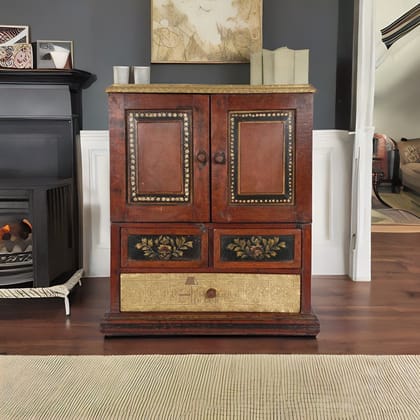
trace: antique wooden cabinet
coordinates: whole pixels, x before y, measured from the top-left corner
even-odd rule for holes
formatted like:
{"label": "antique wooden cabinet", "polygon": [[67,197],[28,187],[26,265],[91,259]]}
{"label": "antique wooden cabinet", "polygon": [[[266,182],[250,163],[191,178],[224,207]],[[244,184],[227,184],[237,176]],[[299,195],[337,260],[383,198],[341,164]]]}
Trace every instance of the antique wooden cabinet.
{"label": "antique wooden cabinet", "polygon": [[105,335],[247,334],[316,336],[320,324],[311,309],[311,213],[313,88],[309,85],[278,86],[218,85],[152,85],[115,85],[108,88],[109,101],[111,214],[111,303],[100,327]]}

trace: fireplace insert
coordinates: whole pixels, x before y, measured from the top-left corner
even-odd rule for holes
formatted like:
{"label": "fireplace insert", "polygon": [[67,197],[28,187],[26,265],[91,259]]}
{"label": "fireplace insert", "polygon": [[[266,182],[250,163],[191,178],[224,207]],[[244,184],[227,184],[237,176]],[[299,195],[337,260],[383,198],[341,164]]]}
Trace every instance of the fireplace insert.
{"label": "fireplace insert", "polygon": [[82,265],[79,229],[80,224],[78,207],[76,137],[81,127],[81,89],[88,86],[92,81],[92,74],[75,70],[53,72],[34,70],[30,72],[0,72],[0,288],[16,284],[26,284],[31,287],[45,287],[64,281]]}

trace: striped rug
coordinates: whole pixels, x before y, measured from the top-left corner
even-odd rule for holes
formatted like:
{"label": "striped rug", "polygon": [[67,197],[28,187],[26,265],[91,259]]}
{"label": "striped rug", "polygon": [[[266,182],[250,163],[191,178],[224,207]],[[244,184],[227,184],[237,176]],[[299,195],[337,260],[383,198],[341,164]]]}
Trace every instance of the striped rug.
{"label": "striped rug", "polygon": [[408,420],[420,419],[420,356],[310,355],[146,355],[124,356],[0,356],[0,420],[43,419],[75,419],[79,420],[100,419],[267,419],[401,419]]}

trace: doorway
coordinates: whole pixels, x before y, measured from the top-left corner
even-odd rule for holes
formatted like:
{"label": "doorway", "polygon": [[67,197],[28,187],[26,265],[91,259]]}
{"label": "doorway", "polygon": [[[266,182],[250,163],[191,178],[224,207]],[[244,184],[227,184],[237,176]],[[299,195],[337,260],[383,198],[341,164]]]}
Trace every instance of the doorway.
{"label": "doorway", "polygon": [[416,26],[420,10],[419,2],[412,0],[404,0],[396,3],[391,0],[375,0],[375,44],[376,52],[374,109],[373,116],[375,131],[373,142],[372,178],[373,182],[372,207],[372,218],[373,230],[379,230],[378,225],[420,225],[420,140],[412,141],[420,137],[419,99],[420,91],[418,81],[420,74],[420,57],[418,53],[420,46],[420,26]]}

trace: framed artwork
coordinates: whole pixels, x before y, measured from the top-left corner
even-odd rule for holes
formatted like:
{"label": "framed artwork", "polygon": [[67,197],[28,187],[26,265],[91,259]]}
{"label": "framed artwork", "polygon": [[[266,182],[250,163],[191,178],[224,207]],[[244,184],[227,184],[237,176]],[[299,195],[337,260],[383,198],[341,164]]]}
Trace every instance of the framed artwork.
{"label": "framed artwork", "polygon": [[13,69],[29,69],[33,68],[33,53],[31,44],[27,43],[18,43],[6,46],[0,45],[0,68]]}
{"label": "framed artwork", "polygon": [[262,0],[151,0],[152,18],[151,33],[152,45],[152,63],[212,63],[249,62],[251,53],[260,50],[262,46]]}
{"label": "framed artwork", "polygon": [[35,55],[36,59],[36,68],[63,69],[69,69],[73,68],[73,42],[71,41],[39,40],[33,43],[36,51]]}
{"label": "framed artwork", "polygon": [[22,26],[0,25],[0,46],[9,46],[13,45],[17,43],[29,43],[29,26]]}

